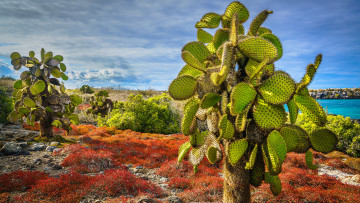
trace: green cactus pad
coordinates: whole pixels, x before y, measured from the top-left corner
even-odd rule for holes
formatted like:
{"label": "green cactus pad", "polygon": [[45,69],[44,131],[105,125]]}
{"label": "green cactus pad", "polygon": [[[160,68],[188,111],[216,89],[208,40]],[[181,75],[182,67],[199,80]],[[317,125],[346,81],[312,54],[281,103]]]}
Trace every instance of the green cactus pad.
{"label": "green cactus pad", "polygon": [[256,143],[250,155],[248,163],[247,161],[246,164],[245,169],[249,170],[253,168],[255,163],[256,158],[258,150],[258,146]]}
{"label": "green cactus pad", "polygon": [[299,137],[297,131],[294,129],[285,125],[285,126],[281,128],[280,133],[285,141],[286,143],[287,152],[289,152],[293,151],[298,147],[299,143]]}
{"label": "green cactus pad", "polygon": [[265,169],[265,167],[262,155],[261,153],[258,153],[256,157],[255,163],[252,170],[250,172],[250,184],[254,186],[255,187],[259,187],[264,179]]}
{"label": "green cactus pad", "polygon": [[20,78],[21,80],[25,80],[29,78],[30,74],[30,72],[29,71],[25,71],[20,74]]}
{"label": "green cactus pad", "polygon": [[221,19],[221,15],[214,13],[208,13],[204,15],[200,21],[196,23],[195,27],[198,28],[215,28],[219,26]]}
{"label": "green cactus pad", "polygon": [[265,21],[269,14],[271,14],[274,12],[265,10],[263,11],[256,16],[250,25],[250,27],[247,35],[251,36],[255,36],[258,31],[258,30],[264,21]]}
{"label": "green cactus pad", "polygon": [[275,130],[271,132],[267,138],[267,142],[269,149],[270,147],[270,146],[274,149],[279,159],[281,165],[283,163],[286,157],[287,149],[286,142],[281,135],[277,130]]}
{"label": "green cactus pad", "polygon": [[283,52],[282,45],[279,39],[273,34],[267,33],[269,34],[265,34],[261,35],[261,37],[269,41],[275,46],[277,50],[278,56],[277,60],[279,60],[282,56]]}
{"label": "green cactus pad", "polygon": [[294,125],[285,125],[284,127],[290,128],[295,131],[297,135],[299,140],[298,143],[299,143],[297,147],[292,151],[299,153],[304,153],[310,149],[311,145],[308,133],[305,130],[298,126]]}
{"label": "green cactus pad", "polygon": [[275,46],[269,41],[265,39],[258,37],[250,37],[243,40],[240,40],[238,46],[239,50],[243,55],[248,57],[258,62],[262,61],[266,58],[268,58],[270,62],[276,60],[278,56],[277,50]]}
{"label": "green cactus pad", "polygon": [[60,127],[62,125],[61,121],[57,120],[54,120],[51,124],[53,125],[51,126]]}
{"label": "green cactus pad", "polygon": [[12,60],[16,59],[21,58],[21,56],[18,52],[15,52],[11,53],[10,57]]}
{"label": "green cactus pad", "polygon": [[287,75],[279,73],[276,73],[276,74],[272,76],[264,82],[262,84],[259,88],[259,91],[265,101],[272,104],[278,105],[287,103],[294,93],[295,91],[296,85],[292,78]]}
{"label": "green cactus pad", "polygon": [[266,34],[270,34],[273,32],[269,29],[264,27],[259,27],[258,32],[257,30],[258,36],[261,36]]}
{"label": "green cactus pad", "polygon": [[191,132],[191,126],[195,117],[195,115],[199,107],[199,101],[196,99],[193,99],[189,100],[184,109],[184,116],[183,116],[181,125],[183,134],[185,135],[189,135]]}
{"label": "green cactus pad", "polygon": [[197,59],[189,52],[187,51],[183,51],[181,55],[183,60],[189,65],[199,70],[204,71],[205,71],[205,67],[206,68],[204,64],[202,63]]}
{"label": "green cactus pad", "polygon": [[275,128],[276,129],[280,128],[285,124],[286,120],[286,114],[285,110],[283,106],[274,105],[267,103],[263,100],[259,98],[258,98],[257,102],[254,107],[253,112],[254,119],[257,125],[262,128],[269,129]]}
{"label": "green cactus pad", "polygon": [[60,70],[63,72],[67,71],[66,70],[66,65],[62,63],[60,63]]}
{"label": "green cactus pad", "polygon": [[62,62],[63,60],[63,56],[59,55],[57,55],[52,58],[58,61],[58,62]]}
{"label": "green cactus pad", "polygon": [[295,99],[291,99],[287,104],[287,106],[289,110],[290,119],[290,123],[293,124],[295,123],[298,115],[299,110],[294,100]]}
{"label": "green cactus pad", "polygon": [[18,80],[14,83],[13,87],[16,89],[22,89],[23,88],[23,84],[22,80]]}
{"label": "green cactus pad", "polygon": [[18,113],[16,111],[12,111],[8,116],[8,120],[13,123],[15,123],[18,119]]}
{"label": "green cactus pad", "polygon": [[262,151],[265,162],[266,165],[268,170],[272,175],[276,175],[280,173],[281,171],[281,166],[279,158],[272,146],[267,144],[268,143],[264,143],[263,145],[262,143]]}
{"label": "green cactus pad", "polygon": [[[302,89],[296,92],[298,93],[296,94],[308,97],[310,97],[309,91],[308,91],[307,87],[303,87],[304,88],[300,88]],[[298,82],[297,86],[300,85]]]}
{"label": "green cactus pad", "polygon": [[230,109],[232,114],[236,115],[237,114],[241,113],[255,98],[257,93],[255,89],[252,88],[249,84],[245,83],[238,83],[233,89],[230,96],[231,103],[231,107]]}
{"label": "green cactus pad", "polygon": [[51,68],[50,72],[52,76],[53,75],[55,78],[60,78],[61,77],[61,73],[60,70],[59,70],[56,68]]}
{"label": "green cactus pad", "polygon": [[25,106],[29,107],[30,108],[35,108],[36,106],[35,102],[31,99],[29,97],[25,97],[23,101]]}
{"label": "green cactus pad", "polygon": [[281,193],[282,189],[281,181],[277,175],[274,176],[267,172],[265,174],[265,181],[270,184],[270,189],[274,196],[278,196]]}
{"label": "green cactus pad", "polygon": [[199,147],[201,148],[194,148],[190,151],[189,155],[189,159],[188,159],[190,163],[194,166],[199,165],[202,160],[204,157],[205,153],[203,147]]}
{"label": "green cactus pad", "polygon": [[313,154],[310,150],[306,152],[305,155],[305,160],[308,167],[309,168],[313,170],[316,170],[318,167],[317,166],[313,164]]}
{"label": "green cactus pad", "polygon": [[213,36],[207,32],[200,28],[199,28],[197,32],[197,40],[203,43],[208,43],[212,41],[213,40]]}
{"label": "green cactus pad", "polygon": [[227,111],[228,106],[227,108],[227,106],[229,101],[227,100],[229,100],[228,97],[228,93],[229,92],[225,91],[222,93],[221,106],[221,110],[222,114],[225,114]]}
{"label": "green cactus pad", "polygon": [[34,51],[30,51],[29,53],[29,57],[32,58],[35,56],[35,52]]}
{"label": "green cactus pad", "polygon": [[213,43],[212,41],[215,50],[219,50],[217,49],[223,44],[228,41],[230,36],[230,32],[227,30],[222,29],[218,29],[215,34],[213,39]]}
{"label": "green cactus pad", "polygon": [[229,160],[232,165],[235,166],[237,162],[238,162],[245,152],[247,150],[248,144],[247,140],[244,138],[245,139],[237,140],[231,143],[229,147],[228,154]]}
{"label": "green cactus pad", "polygon": [[222,97],[220,95],[213,93],[208,93],[202,98],[200,107],[204,109],[205,109],[209,108],[213,106],[220,101]]}
{"label": "green cactus pad", "polygon": [[234,135],[235,130],[233,125],[227,118],[227,114],[224,114],[221,118],[219,124],[220,134],[220,138],[229,139],[231,139]]}
{"label": "green cactus pad", "polygon": [[46,86],[45,82],[43,80],[39,80],[36,82],[31,86],[30,87],[30,91],[32,95],[36,95],[40,93],[45,90]]}
{"label": "green cactus pad", "polygon": [[19,113],[23,115],[28,115],[30,113],[30,109],[25,107],[20,107],[18,110]]}
{"label": "green cactus pad", "polygon": [[197,69],[192,67],[193,66],[185,65],[180,72],[179,71],[178,77],[184,75],[189,75],[195,78],[197,78],[203,75],[204,73],[201,71]]}
{"label": "green cactus pad", "polygon": [[182,52],[188,51],[186,52],[188,52],[198,60],[198,61],[203,62],[209,57],[210,53],[206,46],[203,43],[195,41],[194,42],[190,42],[188,43],[183,47]]}
{"label": "green cactus pad", "polygon": [[295,102],[299,109],[303,112],[306,117],[314,123],[319,126],[324,126],[326,123],[326,114],[323,109],[321,105],[318,104],[316,100],[309,96],[306,96],[295,94],[294,97]]}
{"label": "green cactus pad", "polygon": [[211,42],[206,45],[206,46],[211,53],[214,54],[215,54],[217,50],[215,49],[214,44],[215,43]]}
{"label": "green cactus pad", "polygon": [[208,134],[208,131],[204,131],[200,133],[199,131],[196,132],[190,135],[189,140],[192,147],[199,147],[203,145]]}
{"label": "green cactus pad", "polygon": [[236,13],[238,14],[237,18],[238,17],[239,24],[241,24],[245,22],[249,17],[249,12],[247,8],[244,5],[237,1],[230,3],[228,7],[227,7],[223,16],[223,19],[229,21],[229,22],[231,21],[234,14]]}
{"label": "green cactus pad", "polygon": [[61,78],[65,81],[69,80],[68,79],[68,76],[66,74],[62,73],[61,74]]}
{"label": "green cactus pad", "polygon": [[217,156],[218,158],[218,149],[216,147],[210,146],[207,151],[206,156],[209,162],[212,164],[216,163],[218,159]]}
{"label": "green cactus pad", "polygon": [[334,150],[338,142],[338,138],[337,138],[336,134],[331,131],[327,129],[317,129],[319,130],[314,130],[314,131],[310,133],[309,137],[314,150],[321,152],[326,154]]}
{"label": "green cactus pad", "polygon": [[42,70],[39,68],[37,68],[35,72],[35,76],[38,77],[40,77],[42,74]]}
{"label": "green cactus pad", "polygon": [[197,86],[197,82],[195,78],[191,76],[187,75],[183,75],[179,77],[178,77],[174,80],[172,82],[169,87],[169,93],[172,98],[176,100],[183,100],[187,99],[191,97],[195,94],[195,91]]}
{"label": "green cactus pad", "polygon": [[179,149],[178,156],[178,163],[180,163],[184,158],[189,151],[191,147],[191,146],[190,142],[185,142],[187,143],[182,144]]}
{"label": "green cactus pad", "polygon": [[69,118],[71,123],[75,125],[78,125],[79,123],[79,119],[78,115],[74,114],[71,114],[66,117]]}

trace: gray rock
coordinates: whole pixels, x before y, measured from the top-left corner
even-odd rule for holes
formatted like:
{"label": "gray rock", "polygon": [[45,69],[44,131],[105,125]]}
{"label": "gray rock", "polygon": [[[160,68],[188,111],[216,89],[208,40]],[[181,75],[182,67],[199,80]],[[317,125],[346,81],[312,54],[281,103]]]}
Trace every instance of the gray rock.
{"label": "gray rock", "polygon": [[52,142],[51,141],[50,146],[57,146],[61,143],[57,142]]}
{"label": "gray rock", "polygon": [[59,165],[56,165],[52,166],[52,169],[55,170],[61,170],[62,168],[63,167]]}
{"label": "gray rock", "polygon": [[140,165],[135,168],[137,169],[143,169],[143,166]]}
{"label": "gray rock", "polygon": [[41,143],[34,143],[33,146],[28,149],[30,151],[41,151],[46,149],[47,147],[45,144]]}
{"label": "gray rock", "polygon": [[18,142],[17,144],[22,148],[26,148],[28,146],[27,142]]}
{"label": "gray rock", "polygon": [[171,203],[182,203],[182,201],[179,197],[175,196],[172,196],[168,197],[168,202]]}
{"label": "gray rock", "polygon": [[52,151],[58,147],[55,146],[48,146],[46,149],[46,151],[50,152],[54,152]]}
{"label": "gray rock", "polygon": [[19,153],[22,149],[20,146],[13,142],[8,142],[10,143],[5,143],[1,150],[0,151],[6,155],[10,155]]}
{"label": "gray rock", "polygon": [[48,167],[44,167],[44,171],[47,171],[52,169]]}
{"label": "gray rock", "polygon": [[33,162],[33,164],[35,164],[39,165],[43,162],[42,161],[39,157],[37,160],[36,158]]}
{"label": "gray rock", "polygon": [[169,180],[165,177],[161,177],[160,180],[160,182],[167,182]]}

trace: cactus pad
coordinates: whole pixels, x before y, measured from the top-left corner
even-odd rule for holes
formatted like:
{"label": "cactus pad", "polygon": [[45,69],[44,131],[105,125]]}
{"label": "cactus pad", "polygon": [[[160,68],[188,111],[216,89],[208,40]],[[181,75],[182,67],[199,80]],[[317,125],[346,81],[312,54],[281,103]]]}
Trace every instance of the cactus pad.
{"label": "cactus pad", "polygon": [[255,163],[252,170],[250,172],[250,184],[254,186],[255,187],[259,187],[264,179],[265,169],[265,167],[262,155],[261,153],[258,153],[256,157]]}
{"label": "cactus pad", "polygon": [[314,150],[321,152],[326,154],[334,150],[338,142],[338,139],[336,135],[331,131],[327,129],[319,129],[314,131],[309,135],[310,139],[312,145]]}
{"label": "cactus pad", "polygon": [[292,78],[285,74],[280,73],[276,73],[276,74],[272,76],[268,79],[259,87],[259,91],[262,96],[266,102],[277,105],[283,104],[287,103],[292,96],[295,91],[295,87],[296,87],[295,83]]}
{"label": "cactus pad", "polygon": [[253,114],[256,124],[262,128],[269,129],[273,128],[277,129],[282,127],[286,121],[286,114],[285,110],[283,106],[274,105],[267,103],[263,100],[259,98],[253,109]]}
{"label": "cactus pad", "polygon": [[298,145],[293,151],[299,153],[304,153],[310,149],[311,145],[310,141],[309,136],[305,130],[298,126],[294,125],[284,125],[289,128],[290,128],[295,131],[297,135],[299,140]]}
{"label": "cactus pad", "polygon": [[248,33],[249,36],[255,36],[258,31],[258,30],[264,21],[265,21],[269,14],[271,14],[274,12],[265,10],[263,11],[257,15],[251,23]]}
{"label": "cactus pad", "polygon": [[266,34],[270,34],[273,32],[269,29],[264,27],[259,27],[258,32],[257,30],[258,36],[261,36]]}
{"label": "cactus pad", "polygon": [[187,51],[183,51],[181,55],[183,60],[189,65],[199,70],[204,71],[205,71],[205,65],[202,63],[197,59],[189,52]]}
{"label": "cactus pad", "polygon": [[198,61],[203,62],[209,57],[210,53],[206,46],[203,43],[199,42],[195,42],[197,41],[188,43],[183,47],[182,52],[188,51],[186,52],[188,52],[198,60]]}
{"label": "cactus pad", "polygon": [[215,111],[212,111],[208,114],[207,119],[207,124],[209,131],[213,133],[217,133],[219,130],[218,126],[219,122],[219,117],[220,117],[219,113]]}
{"label": "cactus pad", "polygon": [[179,149],[178,156],[178,163],[180,163],[184,158],[189,151],[191,147],[191,146],[190,142],[185,142],[187,143],[182,144]]}
{"label": "cactus pad", "polygon": [[255,89],[252,88],[249,84],[245,83],[238,83],[233,89],[230,97],[231,101],[231,113],[235,115],[240,113],[246,108],[249,103],[255,99],[256,95],[257,94]]}
{"label": "cactus pad", "polygon": [[231,143],[229,147],[228,154],[229,160],[232,165],[235,166],[236,164],[240,159],[243,155],[247,149],[248,145],[248,143],[246,139],[240,139],[242,140],[237,140]]}
{"label": "cactus pad", "polygon": [[205,109],[199,108],[196,114],[195,113],[196,118],[197,118],[202,121],[205,121],[207,115],[205,114],[207,114],[207,110]]}
{"label": "cactus pad", "polygon": [[258,146],[256,143],[250,155],[249,161],[246,164],[245,169],[249,170],[253,168],[255,163],[256,158],[258,150]]}
{"label": "cactus pad", "polygon": [[313,154],[310,150],[306,152],[305,155],[305,160],[308,167],[309,168],[315,170],[318,168],[317,166],[313,164]]}
{"label": "cactus pad", "polygon": [[52,75],[56,78],[60,78],[61,77],[61,73],[59,69],[55,68],[51,68],[50,72],[51,74]]}
{"label": "cactus pad", "polygon": [[190,135],[189,139],[191,146],[196,147],[202,146],[203,145],[208,134],[208,131],[202,131],[204,132],[199,133],[201,132],[192,133],[194,134]]}
{"label": "cactus pad", "polygon": [[238,47],[240,51],[243,55],[248,57],[258,62],[260,62],[267,58],[270,60],[268,61],[273,61],[277,59],[278,55],[276,47],[270,42],[268,40],[258,37],[250,37],[239,41]]}
{"label": "cactus pad", "polygon": [[282,191],[282,187],[281,182],[278,176],[276,175],[274,176],[267,172],[265,174],[265,181],[270,184],[270,189],[274,196],[278,196],[281,192]]}
{"label": "cactus pad", "polygon": [[289,152],[293,151],[298,147],[299,143],[299,137],[297,131],[294,129],[285,125],[285,126],[281,128],[280,133],[285,141],[286,143],[287,152]]}
{"label": "cactus pad", "polygon": [[233,137],[235,130],[233,125],[227,118],[227,114],[224,114],[221,118],[219,124],[220,133],[220,137],[226,139],[231,139]]}
{"label": "cactus pad", "polygon": [[311,97],[295,94],[294,97],[295,102],[299,109],[303,112],[306,117],[314,123],[319,126],[324,126],[326,123],[326,114],[323,109],[317,102],[316,100]]}
{"label": "cactus pad", "polygon": [[213,36],[207,32],[200,28],[199,28],[197,32],[197,40],[203,43],[208,43],[212,41],[213,40]]}
{"label": "cactus pad", "polygon": [[23,88],[23,84],[22,80],[18,80],[14,83],[13,87],[16,89],[22,89]]}
{"label": "cactus pad", "polygon": [[295,123],[297,118],[299,109],[298,108],[294,100],[295,99],[291,99],[287,104],[288,110],[289,108],[290,123],[293,124]]}
{"label": "cactus pad", "polygon": [[244,5],[237,1],[230,3],[228,7],[227,7],[223,16],[223,20],[229,21],[230,22],[234,14],[236,13],[238,14],[237,18],[238,17],[239,24],[241,24],[245,22],[249,17],[249,12],[247,8]]}
{"label": "cactus pad", "polygon": [[220,95],[212,93],[208,93],[202,98],[200,107],[204,109],[205,109],[209,108],[213,106],[220,101],[222,97]]}
{"label": "cactus pad", "polygon": [[213,43],[212,41],[215,50],[218,50],[219,47],[227,41],[229,40],[230,34],[228,30],[220,29],[218,29],[215,33],[213,40]]}
{"label": "cactus pad", "polygon": [[283,52],[282,45],[279,39],[273,34],[267,33],[269,34],[265,34],[261,35],[261,37],[269,41],[276,47],[278,55],[277,60],[279,60],[282,56]]}
{"label": "cactus pad", "polygon": [[267,139],[267,143],[269,147],[269,144],[275,151],[279,158],[280,164],[282,164],[286,157],[287,150],[286,143],[282,136],[281,135],[278,131],[274,130],[269,135]]}
{"label": "cactus pad", "polygon": [[30,91],[32,95],[36,95],[40,93],[45,90],[46,85],[44,81],[42,80],[38,80],[38,81],[34,83],[34,84],[30,86]]}
{"label": "cactus pad", "polygon": [[263,158],[264,156],[265,163],[269,172],[273,175],[276,175],[280,173],[281,171],[281,166],[282,166],[280,162],[279,157],[273,147],[267,143],[263,143],[262,146]]}
{"label": "cactus pad", "polygon": [[187,99],[191,97],[195,94],[195,91],[197,86],[197,82],[195,78],[191,76],[187,75],[183,75],[179,77],[178,77],[174,80],[172,82],[169,87],[169,93],[171,97],[177,100],[183,100]]}
{"label": "cactus pad", "polygon": [[199,103],[198,99],[192,99],[188,101],[184,108],[184,116],[183,116],[181,125],[183,134],[185,135],[189,135],[191,132],[191,127],[192,123],[195,118],[195,115],[199,107]]}
{"label": "cactus pad", "polygon": [[216,148],[212,146],[210,146],[207,151],[206,156],[209,162],[212,164],[216,163],[217,159],[217,150],[218,152],[217,148]]}
{"label": "cactus pad", "polygon": [[200,21],[196,23],[195,27],[198,28],[215,28],[219,26],[221,19],[221,15],[214,13],[208,13],[204,15]]}
{"label": "cactus pad", "polygon": [[30,108],[35,108],[36,106],[35,102],[31,99],[28,97],[26,97],[23,101],[25,106],[29,107]]}
{"label": "cactus pad", "polygon": [[203,146],[199,148],[194,148],[190,151],[189,156],[189,162],[194,166],[199,165],[202,160],[205,154],[204,151]]}

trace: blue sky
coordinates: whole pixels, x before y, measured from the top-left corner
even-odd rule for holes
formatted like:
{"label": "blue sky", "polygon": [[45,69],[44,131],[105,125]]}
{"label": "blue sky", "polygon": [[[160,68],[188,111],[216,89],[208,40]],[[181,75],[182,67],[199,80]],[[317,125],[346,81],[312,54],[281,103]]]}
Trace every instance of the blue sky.
{"label": "blue sky", "polygon": [[[181,49],[187,42],[196,40],[196,29],[194,25],[205,13],[212,12],[223,14],[227,5],[233,1],[223,0],[115,0],[63,0],[59,1],[41,0],[32,1],[28,0],[0,0],[0,75],[10,75],[16,78],[20,76],[20,71],[15,71],[11,68],[9,54],[15,50],[25,56],[33,49],[39,56],[41,48],[64,56],[64,62],[68,68],[67,73],[70,78],[64,85],[70,88],[80,87],[83,83],[96,87],[103,87],[108,86],[135,89],[149,89],[166,90],[170,83],[184,65],[181,56]],[[246,0],[241,2],[250,10],[250,19],[244,24],[247,29],[252,19],[260,12],[266,9],[275,11],[268,18],[264,25],[272,30],[281,40],[284,52],[283,57],[275,63],[277,69],[287,71],[296,81],[300,81],[305,72],[305,67],[314,60],[315,56],[319,53],[323,53],[323,61],[314,80],[309,88],[345,88],[360,87],[360,0]]]}

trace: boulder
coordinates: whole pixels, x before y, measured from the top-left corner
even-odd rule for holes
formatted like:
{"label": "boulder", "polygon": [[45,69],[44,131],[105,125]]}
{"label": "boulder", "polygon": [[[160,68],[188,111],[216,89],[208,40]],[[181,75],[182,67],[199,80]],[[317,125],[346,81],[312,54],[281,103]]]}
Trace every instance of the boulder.
{"label": "boulder", "polygon": [[22,148],[17,144],[13,142],[7,142],[9,143],[5,143],[1,150],[0,150],[3,154],[8,155],[16,154],[21,152],[22,150]]}

